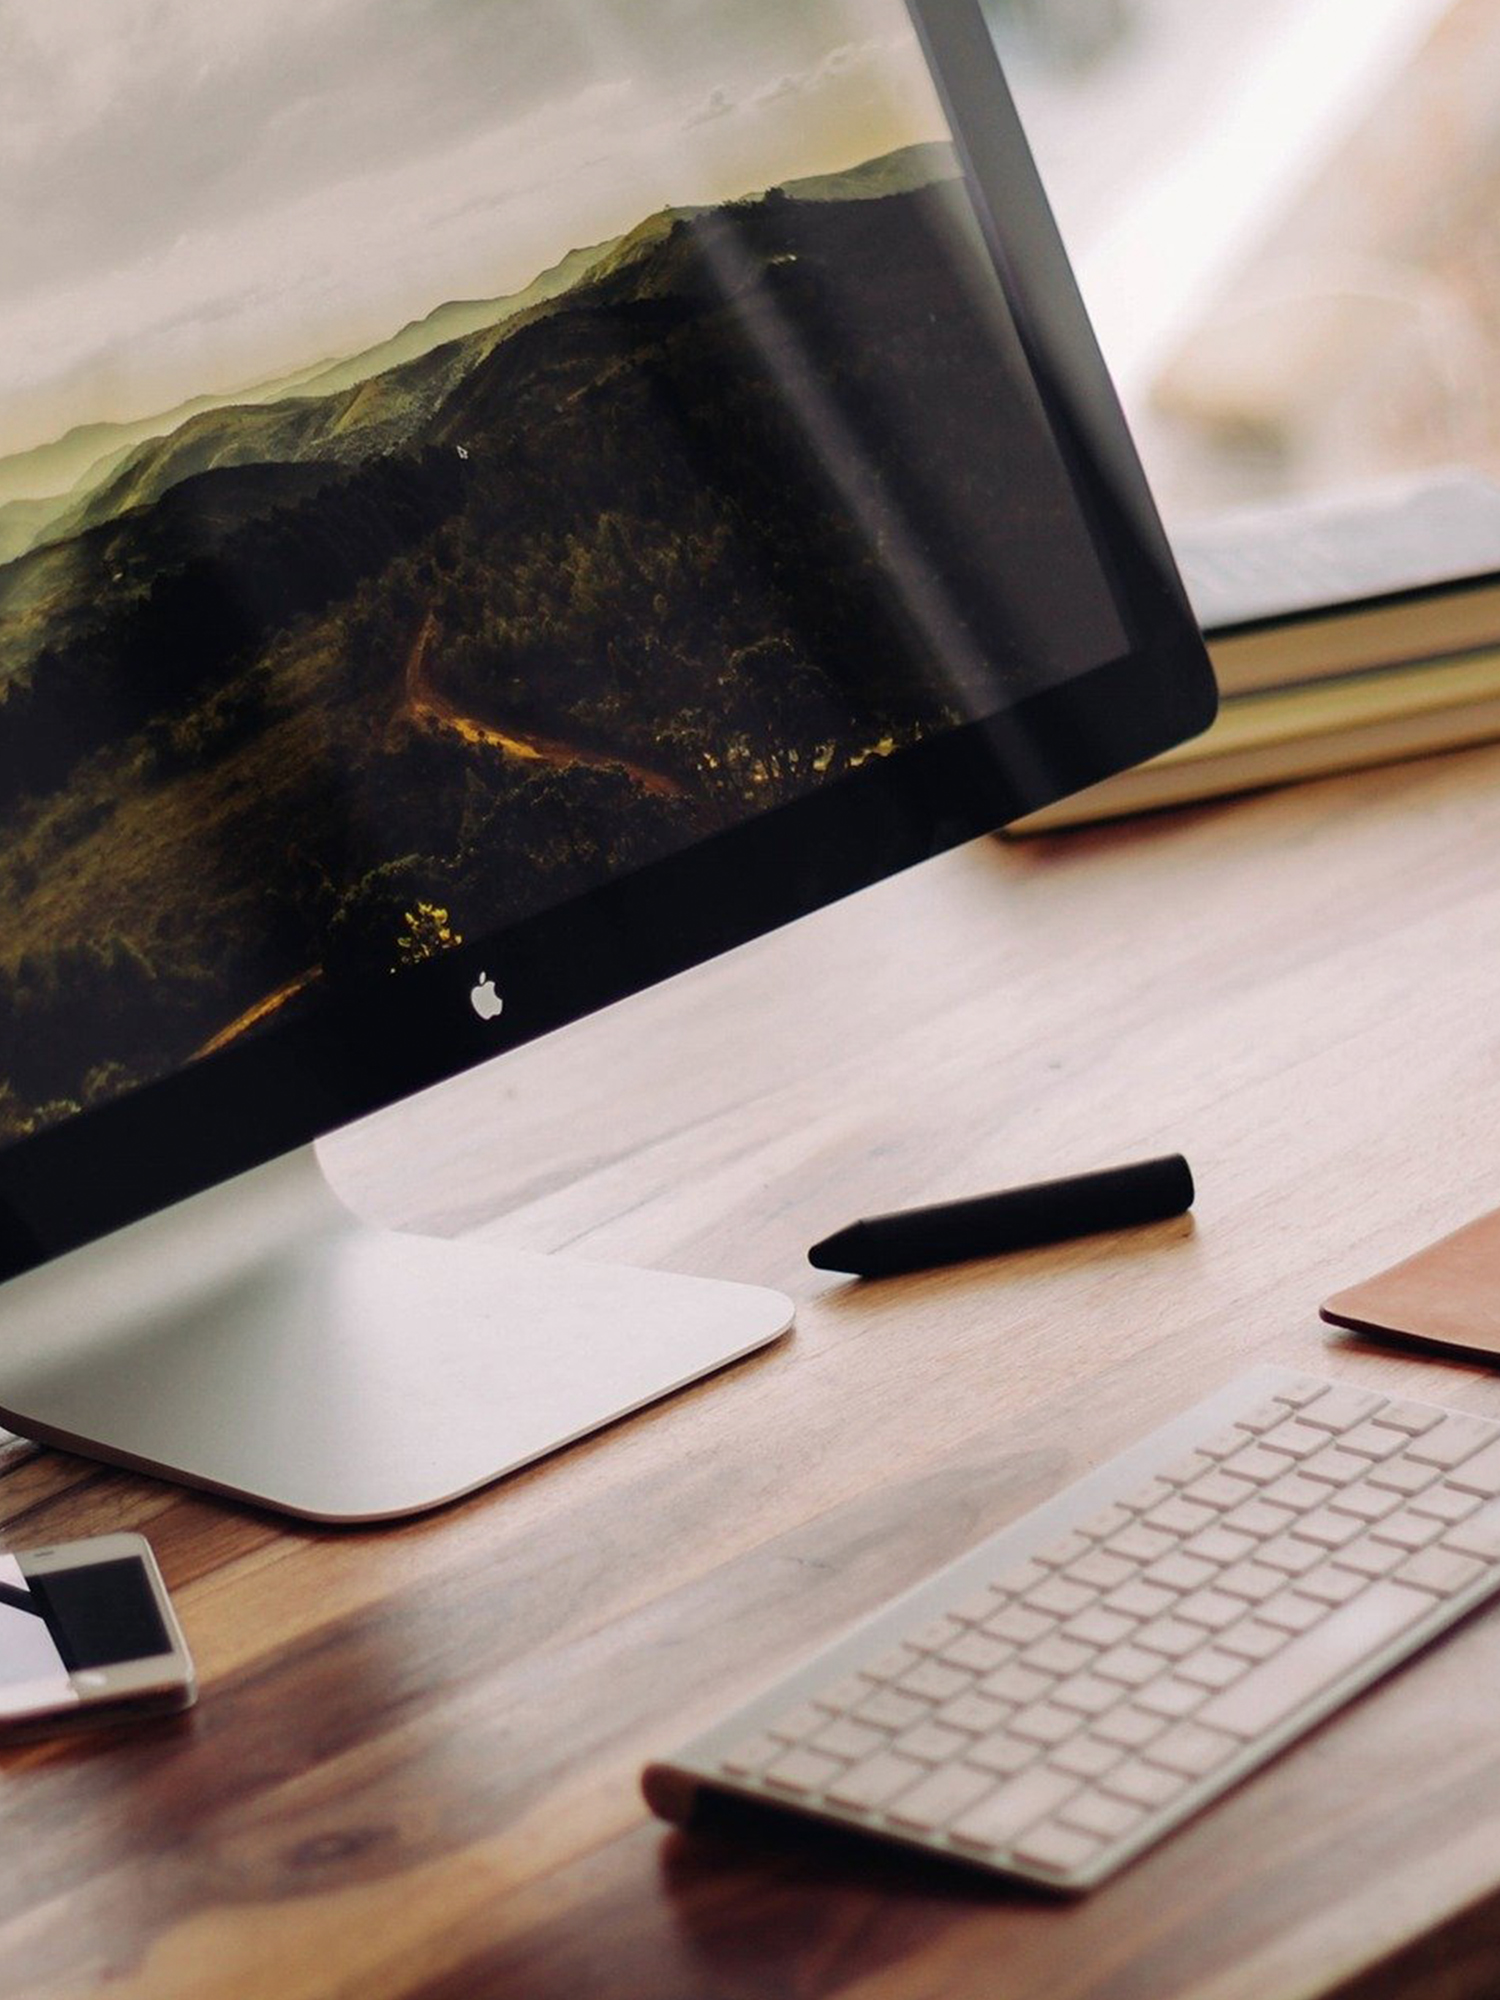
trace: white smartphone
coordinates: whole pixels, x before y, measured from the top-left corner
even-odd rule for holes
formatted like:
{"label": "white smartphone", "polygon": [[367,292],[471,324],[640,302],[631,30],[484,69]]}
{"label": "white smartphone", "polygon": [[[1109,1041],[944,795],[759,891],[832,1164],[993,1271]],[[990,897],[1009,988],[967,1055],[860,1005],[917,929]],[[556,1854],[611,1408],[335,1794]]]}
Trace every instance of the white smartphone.
{"label": "white smartphone", "polygon": [[193,1666],[150,1547],[139,1534],[120,1533],[30,1550],[0,1552],[0,1740],[91,1723],[102,1724],[186,1708],[197,1698]]}

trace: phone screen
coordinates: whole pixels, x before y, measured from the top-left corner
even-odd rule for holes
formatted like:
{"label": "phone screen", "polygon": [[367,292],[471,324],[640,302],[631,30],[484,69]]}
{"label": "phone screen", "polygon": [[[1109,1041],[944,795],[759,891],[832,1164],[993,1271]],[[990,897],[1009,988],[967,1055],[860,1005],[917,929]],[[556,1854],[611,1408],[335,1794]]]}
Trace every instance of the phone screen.
{"label": "phone screen", "polygon": [[25,1715],[41,1708],[68,1707],[79,1699],[69,1677],[74,1671],[101,1668],[172,1651],[143,1563],[133,1556],[27,1576],[14,1556],[0,1554],[0,1717]]}
{"label": "phone screen", "polygon": [[99,1668],[171,1652],[171,1645],[142,1562],[133,1556],[57,1570],[31,1576],[27,1582],[63,1663],[69,1671]]}

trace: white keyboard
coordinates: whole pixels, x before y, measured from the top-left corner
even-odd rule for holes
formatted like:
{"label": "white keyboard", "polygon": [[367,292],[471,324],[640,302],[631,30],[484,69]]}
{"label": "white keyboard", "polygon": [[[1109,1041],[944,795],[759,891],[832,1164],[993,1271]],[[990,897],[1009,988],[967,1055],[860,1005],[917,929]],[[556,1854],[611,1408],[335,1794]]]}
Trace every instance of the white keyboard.
{"label": "white keyboard", "polygon": [[1081,1891],[1102,1880],[1500,1588],[1500,1423],[1275,1369],[1246,1375],[905,1595],[643,1778],[648,1803],[664,1817],[686,1822],[705,1788],[774,1803],[1055,1888]]}

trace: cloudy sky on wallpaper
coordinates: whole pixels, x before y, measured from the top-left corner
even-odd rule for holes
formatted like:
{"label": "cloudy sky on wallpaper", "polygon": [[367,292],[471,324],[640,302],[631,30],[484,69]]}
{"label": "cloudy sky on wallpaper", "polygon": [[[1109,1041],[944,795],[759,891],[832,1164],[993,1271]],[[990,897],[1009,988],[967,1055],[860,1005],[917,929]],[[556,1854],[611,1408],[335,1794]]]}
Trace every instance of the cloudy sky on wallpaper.
{"label": "cloudy sky on wallpaper", "polygon": [[517,291],[570,247],[613,237],[661,205],[714,200],[848,164],[943,130],[901,0],[391,0],[0,0],[0,455],[28,449],[79,423],[143,417],[200,392],[219,394],[371,344],[448,299]]}

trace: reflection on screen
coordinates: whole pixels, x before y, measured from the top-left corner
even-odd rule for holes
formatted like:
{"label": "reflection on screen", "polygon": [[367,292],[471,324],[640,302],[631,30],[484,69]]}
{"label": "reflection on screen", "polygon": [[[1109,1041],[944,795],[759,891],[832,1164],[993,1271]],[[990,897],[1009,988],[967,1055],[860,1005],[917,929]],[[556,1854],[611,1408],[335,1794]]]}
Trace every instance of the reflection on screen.
{"label": "reflection on screen", "polygon": [[[226,9],[162,0],[148,36],[125,0],[20,12],[0,85],[22,104],[0,197],[0,1035],[0,1145],[319,1006],[335,982],[385,980],[1120,654],[1124,636],[991,266],[903,0],[585,0],[561,14],[516,0],[347,0],[338,9]],[[105,103],[78,97],[105,56],[115,83]]]}

